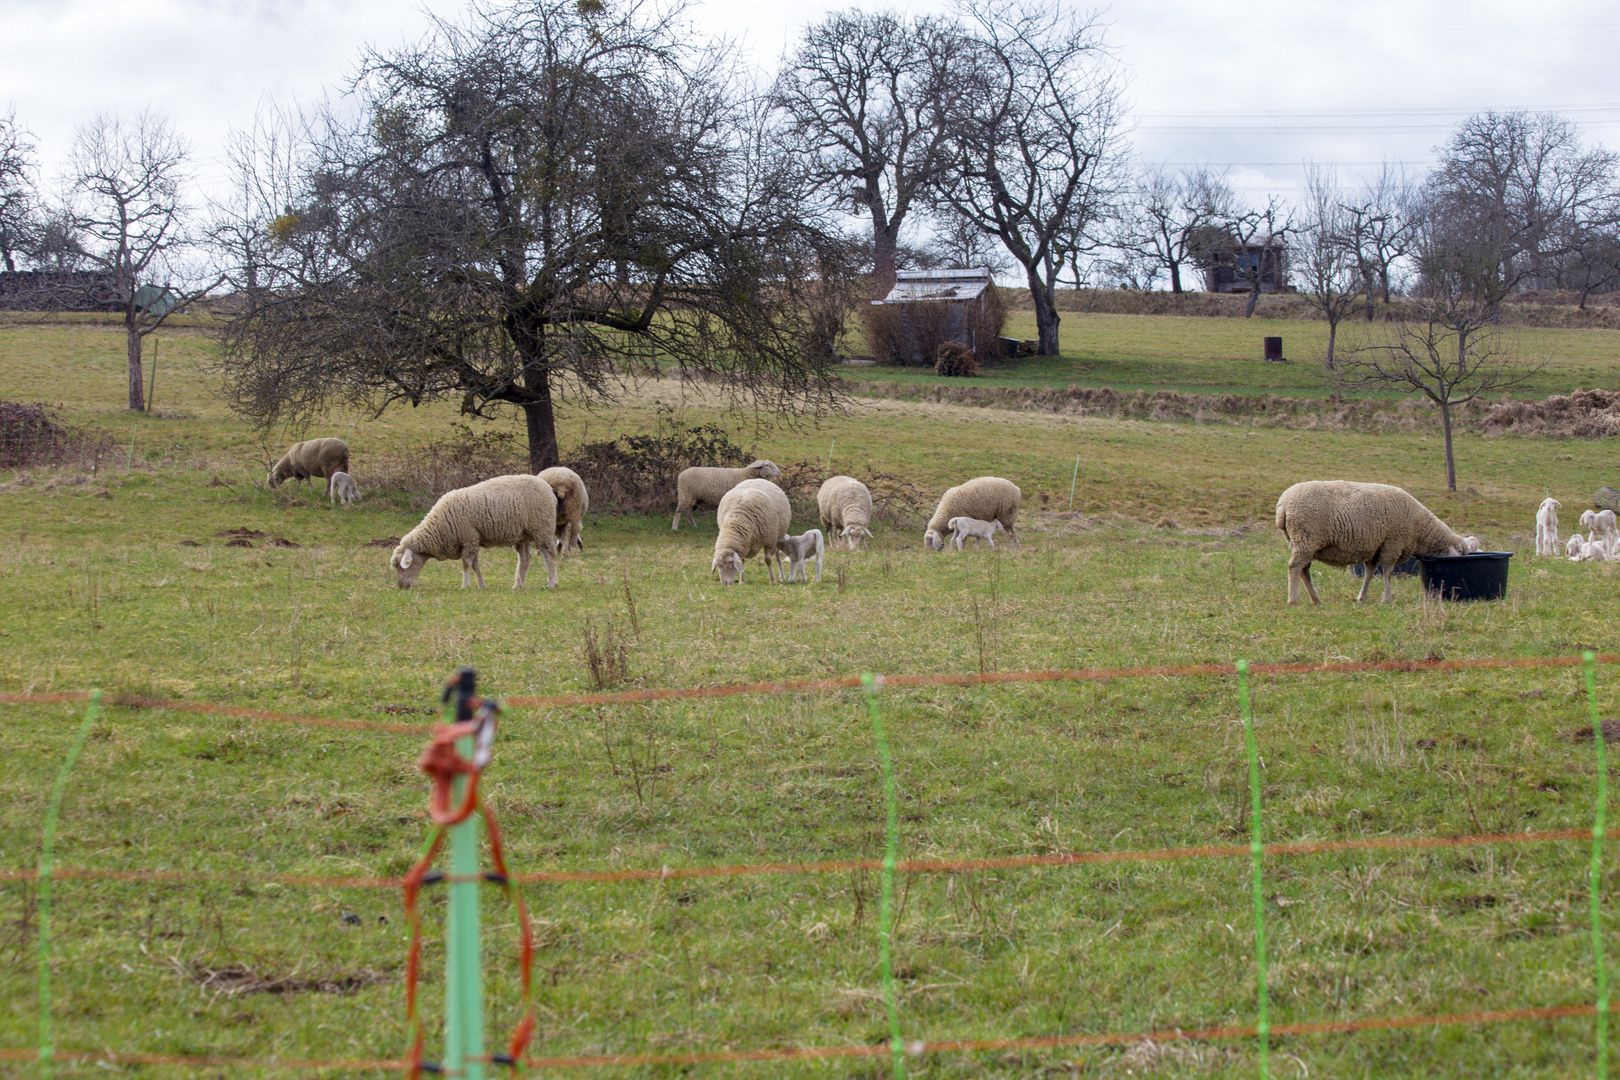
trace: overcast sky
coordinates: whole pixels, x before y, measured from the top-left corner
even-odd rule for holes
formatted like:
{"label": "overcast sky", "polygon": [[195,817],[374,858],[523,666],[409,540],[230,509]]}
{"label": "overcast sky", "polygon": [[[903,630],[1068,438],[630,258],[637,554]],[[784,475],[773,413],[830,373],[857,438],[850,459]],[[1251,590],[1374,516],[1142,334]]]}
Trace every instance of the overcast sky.
{"label": "overcast sky", "polygon": [[[1457,120],[1477,110],[1521,108],[1558,110],[1581,124],[1590,139],[1620,149],[1620,85],[1613,72],[1620,39],[1620,9],[1596,0],[1466,0],[1355,0],[1340,4],[1230,0],[1132,0],[1098,12],[1129,79],[1135,154],[1141,161],[1230,165],[1233,183],[1249,197],[1297,194],[1304,160],[1335,162],[1352,175],[1388,159],[1421,171]],[[415,5],[384,0],[66,0],[0,0],[0,109],[12,109],[36,139],[48,179],[77,125],[100,111],[163,110],[191,140],[201,180],[217,182],[226,131],[249,123],[260,101],[305,102],[339,92],[365,44],[386,47],[423,36],[433,14],[454,18],[466,9],[464,0],[429,0]],[[850,5],[804,0],[706,0],[692,6],[699,29],[738,38],[752,62],[769,69],[804,25]],[[914,10],[944,10],[941,2],[887,5]]]}

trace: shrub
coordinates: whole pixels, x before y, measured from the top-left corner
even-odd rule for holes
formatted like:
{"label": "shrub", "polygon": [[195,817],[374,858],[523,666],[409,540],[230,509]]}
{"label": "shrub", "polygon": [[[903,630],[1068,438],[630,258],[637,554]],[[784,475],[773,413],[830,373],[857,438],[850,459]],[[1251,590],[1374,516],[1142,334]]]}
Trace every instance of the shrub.
{"label": "shrub", "polygon": [[716,424],[687,425],[676,421],[672,407],[660,404],[656,427],[651,434],[623,434],[610,441],[582,443],[564,457],[563,464],[581,475],[589,492],[592,507],[639,513],[671,510],[677,498],[677,478],[681,470],[694,466],[742,467],[755,459],[752,452],[734,442],[726,431]]}
{"label": "shrub", "polygon": [[40,403],[28,404],[0,400],[0,468],[14,468],[90,464],[93,470],[111,450],[111,439],[62,424],[56,411]]}
{"label": "shrub", "polygon": [[983,304],[919,303],[868,306],[863,315],[869,346],[879,362],[915,366],[932,366],[936,362],[940,345],[949,342],[972,343],[972,352],[979,365],[991,364],[1000,357],[1000,337],[1006,316],[1000,290],[993,287],[988,290]]}
{"label": "shrub", "polygon": [[938,346],[935,367],[936,374],[945,377],[973,377],[978,374],[979,364],[974,352],[966,346],[957,341],[947,341]]}
{"label": "shrub", "polygon": [[489,430],[477,431],[465,423],[451,424],[450,436],[375,462],[369,470],[369,485],[377,488],[398,490],[412,496],[412,504],[424,508],[448,491],[469,486],[496,476],[529,472],[526,455],[514,432]]}

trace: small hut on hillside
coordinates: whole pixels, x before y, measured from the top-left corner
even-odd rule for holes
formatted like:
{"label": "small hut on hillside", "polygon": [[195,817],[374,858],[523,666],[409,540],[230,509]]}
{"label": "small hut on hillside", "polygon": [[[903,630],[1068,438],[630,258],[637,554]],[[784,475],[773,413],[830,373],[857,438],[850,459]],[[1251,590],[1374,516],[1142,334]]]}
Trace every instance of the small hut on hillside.
{"label": "small hut on hillside", "polygon": [[1245,293],[1251,291],[1257,267],[1259,288],[1262,294],[1287,290],[1288,253],[1286,241],[1282,236],[1264,236],[1244,245],[1236,245],[1214,252],[1213,262],[1205,270],[1205,291],[1224,293]]}
{"label": "small hut on hillside", "polygon": [[986,267],[899,272],[894,287],[882,300],[874,300],[867,320],[870,343],[880,361],[933,367],[941,344],[954,341],[971,350],[980,363],[995,357],[1000,350],[999,337],[1005,316],[995,291],[991,271]]}

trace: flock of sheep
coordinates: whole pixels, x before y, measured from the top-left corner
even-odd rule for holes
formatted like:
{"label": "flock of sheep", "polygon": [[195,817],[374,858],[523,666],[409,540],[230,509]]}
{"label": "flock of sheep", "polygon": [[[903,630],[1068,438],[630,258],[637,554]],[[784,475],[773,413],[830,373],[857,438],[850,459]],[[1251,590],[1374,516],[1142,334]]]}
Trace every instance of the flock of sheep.
{"label": "flock of sheep", "polygon": [[[743,468],[693,467],[679,473],[673,530],[679,529],[683,514],[695,527],[694,510],[714,506],[719,524],[710,571],[725,585],[742,583],[747,560],[760,556],[772,583],[808,580],[807,563],[814,562],[819,583],[828,536],[857,551],[871,535],[872,495],[864,483],[850,476],[835,476],[822,483],[817,498],[820,526],[791,536],[792,508],[785,491],[772,481],[782,475],[775,463],[760,459]],[[520,557],[513,588],[523,587],[536,544],[546,564],[548,588],[557,586],[557,559],[572,547],[585,548],[580,529],[590,501],[583,479],[565,467],[554,467],[538,473],[502,476],[444,494],[394,549],[390,560],[400,588],[411,588],[427,560],[461,560],[464,587],[485,584],[478,564],[481,547],[513,547]],[[1405,490],[1390,485],[1344,481],[1305,481],[1289,487],[1277,501],[1275,521],[1289,544],[1288,603],[1297,604],[1301,584],[1314,603],[1321,604],[1309,571],[1313,562],[1340,567],[1364,564],[1368,567],[1357,601],[1365,601],[1375,572],[1384,574],[1383,600],[1390,600],[1393,567],[1407,559],[1465,555],[1481,550],[1477,537],[1458,535]],[[937,552],[950,543],[959,551],[969,538],[994,546],[994,534],[1002,531],[1018,546],[1016,523],[1022,495],[1016,484],[1000,477],[982,476],[946,490],[925,527],[924,544]],[[290,479],[326,478],[330,498],[347,502],[359,498],[349,467],[348,449],[341,439],[325,438],[294,444],[268,474],[271,487]],[[1575,561],[1620,559],[1620,533],[1613,510],[1581,515],[1590,537],[1571,536],[1566,553]],[[1537,513],[1536,553],[1557,555],[1557,500],[1548,498]]]}
{"label": "flock of sheep", "polygon": [[[1620,560],[1620,531],[1614,510],[1605,509],[1601,511],[1588,510],[1581,513],[1580,524],[1589,533],[1584,539],[1579,532],[1572,532],[1562,550],[1571,562]],[[1556,557],[1560,554],[1557,510],[1563,506],[1557,499],[1549,497],[1543,501],[1536,514],[1536,554]]]}

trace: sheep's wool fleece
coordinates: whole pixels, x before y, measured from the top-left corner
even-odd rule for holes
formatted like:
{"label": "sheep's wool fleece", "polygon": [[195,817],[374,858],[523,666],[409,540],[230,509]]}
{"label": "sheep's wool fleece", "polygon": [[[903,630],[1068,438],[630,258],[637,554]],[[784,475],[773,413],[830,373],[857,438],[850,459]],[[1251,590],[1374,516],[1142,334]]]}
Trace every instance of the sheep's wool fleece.
{"label": "sheep's wool fleece", "polygon": [[271,475],[279,480],[307,477],[329,477],[335,471],[348,471],[349,461],[349,448],[344,440],[332,436],[302,441],[293,444],[273,468]]}
{"label": "sheep's wool fleece", "polygon": [[820,487],[817,498],[819,514],[824,525],[833,529],[839,529],[851,525],[869,526],[873,505],[869,489],[861,481],[849,476],[841,475],[829,478]]}
{"label": "sheep's wool fleece", "polygon": [[949,489],[943,494],[933,515],[925,529],[942,535],[948,531],[947,522],[954,517],[968,517],[986,521],[999,520],[1009,531],[1015,527],[1017,512],[1021,503],[1021,490],[1007,479],[984,475]]}
{"label": "sheep's wool fleece", "polygon": [[792,515],[791,504],[782,489],[769,480],[751,479],[739,484],[722,498],[717,513],[719,532],[715,544],[716,556],[725,551],[736,551],[745,561],[762,551],[775,550],[790,528]]}
{"label": "sheep's wool fleece", "polygon": [[538,544],[546,551],[555,541],[557,500],[550,486],[538,476],[520,474],[497,477],[443,494],[416,528],[401,539],[396,551],[407,548],[423,557],[450,560],[460,559],[464,547],[516,546],[526,541]]}
{"label": "sheep's wool fleece", "polygon": [[1391,485],[1345,481],[1308,481],[1293,485],[1280,496],[1276,510],[1276,524],[1284,533],[1294,553],[1333,567],[1380,560],[1390,565],[1409,558],[1445,554],[1448,548],[1464,551],[1464,541],[1406,490]]}

